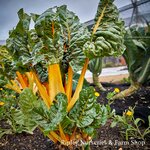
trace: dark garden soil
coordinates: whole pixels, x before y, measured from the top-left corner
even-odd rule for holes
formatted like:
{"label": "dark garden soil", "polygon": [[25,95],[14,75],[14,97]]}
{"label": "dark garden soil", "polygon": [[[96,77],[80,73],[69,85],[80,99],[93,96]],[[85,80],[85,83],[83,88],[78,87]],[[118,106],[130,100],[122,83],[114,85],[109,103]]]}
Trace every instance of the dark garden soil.
{"label": "dark garden soil", "polygon": [[[112,128],[110,128],[110,126],[111,120],[108,120],[107,124],[96,131],[98,132],[97,136],[91,143],[91,149],[94,150],[131,150],[129,149],[136,150],[145,150],[150,149],[150,140],[148,137],[145,141],[134,139],[129,140],[131,141],[126,141],[120,134],[119,129],[118,127]],[[42,133],[37,129],[36,128],[33,135],[30,135],[26,133],[19,134],[13,135],[7,135],[3,136],[0,140],[0,150],[57,150],[60,148],[58,145],[54,145],[48,138],[44,137]],[[137,117],[141,117],[146,120],[145,116],[150,115],[150,111],[146,108],[150,108],[150,88],[148,85],[147,87],[143,87],[134,94],[130,96],[123,100],[117,100],[112,104],[112,108],[116,109],[117,114],[122,114],[122,112],[130,106],[134,107],[136,104],[137,108],[136,113]],[[115,87],[116,87],[122,90],[128,88],[128,85],[124,85],[108,84],[108,83],[103,86],[107,88],[107,92],[100,92],[100,97],[98,97],[98,101],[102,104],[103,104],[107,103],[106,96],[108,91],[113,91]],[[141,128],[145,128],[144,126]]]}

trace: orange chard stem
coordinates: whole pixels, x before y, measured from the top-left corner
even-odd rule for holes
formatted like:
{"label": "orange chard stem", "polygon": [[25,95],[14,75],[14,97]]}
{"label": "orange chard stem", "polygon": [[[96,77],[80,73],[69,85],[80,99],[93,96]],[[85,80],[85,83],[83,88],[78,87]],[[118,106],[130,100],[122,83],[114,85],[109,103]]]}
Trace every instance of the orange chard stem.
{"label": "orange chard stem", "polygon": [[69,112],[74,105],[78,99],[79,98],[79,94],[82,89],[83,84],[84,80],[84,77],[88,66],[89,60],[90,59],[86,58],[84,65],[82,69],[82,71],[79,79],[78,82],[75,92],[69,104],[68,105],[67,109]]}
{"label": "orange chard stem", "polygon": [[32,72],[33,74],[34,79],[38,88],[40,94],[43,100],[48,107],[49,108],[51,104],[51,102],[48,95],[46,88],[45,89],[44,85],[41,84],[35,72]]}
{"label": "orange chard stem", "polygon": [[59,64],[52,64],[54,65],[49,65],[48,68],[48,72],[49,88],[49,96],[51,101],[51,105],[56,95],[61,92],[61,93],[65,93],[63,85],[62,80],[60,69]]}
{"label": "orange chard stem", "polygon": [[27,86],[27,88],[29,84],[28,79],[26,75],[27,74],[22,74],[22,78],[23,76],[24,81]]}
{"label": "orange chard stem", "polygon": [[70,140],[74,140],[75,139],[75,135],[77,127],[77,125],[74,129],[74,130],[70,138]]}
{"label": "orange chard stem", "polygon": [[23,77],[18,70],[16,73],[18,77],[20,83],[23,89],[27,87],[26,81],[25,81]]}
{"label": "orange chard stem", "polygon": [[68,104],[70,102],[72,93],[72,85],[73,75],[73,71],[71,67],[72,66],[69,66],[68,71],[68,79],[66,89],[66,93],[68,100]]}

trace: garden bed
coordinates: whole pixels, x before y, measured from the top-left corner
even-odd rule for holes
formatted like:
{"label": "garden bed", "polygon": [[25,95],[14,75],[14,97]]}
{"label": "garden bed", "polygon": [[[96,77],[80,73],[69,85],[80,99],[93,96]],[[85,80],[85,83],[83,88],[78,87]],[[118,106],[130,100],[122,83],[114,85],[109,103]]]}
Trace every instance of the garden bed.
{"label": "garden bed", "polygon": [[[96,150],[103,150],[114,149],[118,150],[119,148],[126,149],[146,150],[150,147],[150,140],[148,137],[145,142],[141,140],[133,139],[129,140],[131,141],[126,141],[120,134],[119,129],[118,127],[110,128],[110,124],[111,120],[108,120],[107,124],[99,129],[98,132],[97,136],[91,143],[91,149]],[[55,150],[59,149],[59,145],[54,145],[48,138],[44,137],[42,133],[37,129],[36,128],[33,135],[32,135],[25,133],[13,135],[7,135],[3,136],[0,140],[0,150]],[[143,113],[144,114],[146,113],[150,115],[150,112],[146,112],[145,113],[144,108],[149,108],[150,106],[150,98],[149,100],[150,94],[150,87],[146,86],[148,87],[143,87],[134,94],[131,96],[123,100],[117,100],[113,103],[111,107],[115,109],[118,114],[120,114],[126,109],[130,106],[134,107],[135,105],[137,106],[139,110],[137,116],[140,117],[144,117]],[[104,86],[107,90],[107,92],[102,92],[97,91],[100,93],[100,97],[98,97],[98,101],[102,104],[107,103],[106,96],[108,91],[114,91],[112,90],[116,87],[122,90],[128,88],[128,85],[122,84],[111,84],[105,83]],[[143,125],[142,128],[146,128]]]}

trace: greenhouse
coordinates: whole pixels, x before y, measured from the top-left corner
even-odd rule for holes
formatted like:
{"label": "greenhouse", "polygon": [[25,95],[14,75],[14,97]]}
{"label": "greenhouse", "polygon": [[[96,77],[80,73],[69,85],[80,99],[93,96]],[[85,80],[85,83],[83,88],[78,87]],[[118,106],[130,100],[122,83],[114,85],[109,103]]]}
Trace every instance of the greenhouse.
{"label": "greenhouse", "polygon": [[148,150],[150,146],[150,0],[98,0],[92,1],[80,0],[44,0],[31,1],[21,0],[1,0],[0,11],[1,28],[0,33],[0,150],[128,150],[126,149]]}

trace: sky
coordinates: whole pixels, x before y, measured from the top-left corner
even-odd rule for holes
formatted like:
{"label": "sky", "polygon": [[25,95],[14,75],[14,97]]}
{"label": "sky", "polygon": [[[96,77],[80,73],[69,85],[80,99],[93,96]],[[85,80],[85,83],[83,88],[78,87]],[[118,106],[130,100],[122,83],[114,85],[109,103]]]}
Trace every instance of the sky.
{"label": "sky", "polygon": [[[8,37],[8,32],[14,27],[15,27],[18,21],[18,18],[17,13],[20,8],[24,8],[24,11],[29,14],[31,13],[35,13],[40,14],[50,7],[59,6],[64,4],[68,6],[68,9],[76,13],[76,15],[78,15],[82,23],[90,20],[93,19],[96,13],[99,0],[0,0],[0,40],[6,40]],[[117,6],[119,8],[130,3],[130,0],[115,0],[115,3]]]}

